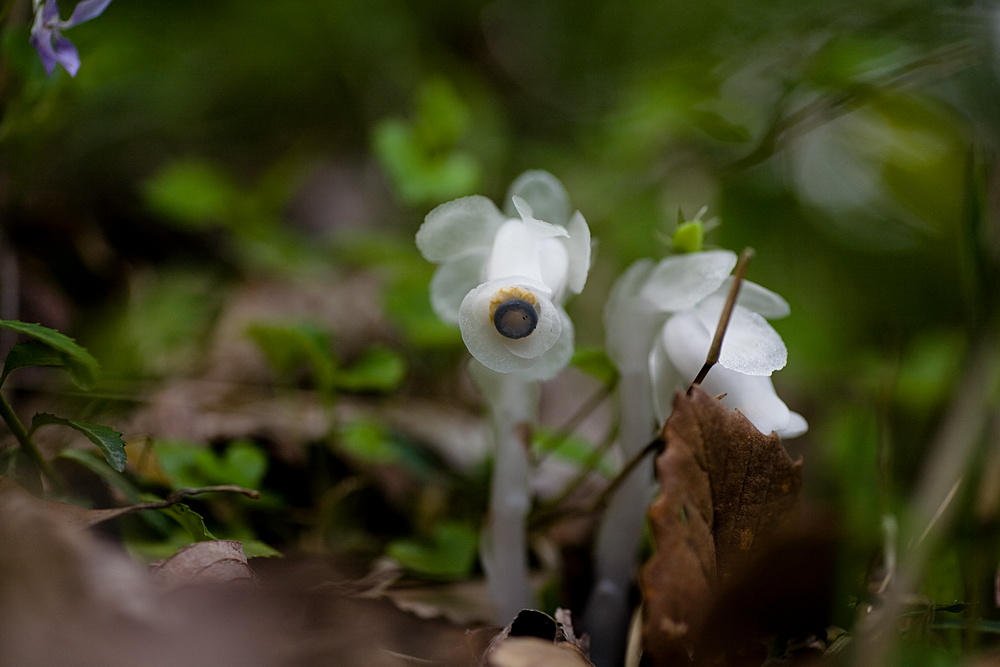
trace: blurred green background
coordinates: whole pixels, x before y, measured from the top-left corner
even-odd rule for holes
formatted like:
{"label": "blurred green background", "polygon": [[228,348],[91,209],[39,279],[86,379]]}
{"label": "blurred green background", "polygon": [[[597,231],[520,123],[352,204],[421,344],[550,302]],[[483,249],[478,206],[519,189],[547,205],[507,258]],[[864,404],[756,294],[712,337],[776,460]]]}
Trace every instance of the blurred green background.
{"label": "blurred green background", "polygon": [[[782,398],[810,421],[810,432],[787,446],[805,457],[808,498],[828,510],[844,534],[844,620],[880,557],[882,515],[903,511],[942,417],[952,404],[974,341],[996,335],[1000,254],[997,153],[1000,136],[1000,10],[989,2],[910,0],[880,2],[661,0],[332,1],[115,0],[101,17],[67,31],[84,63],[76,79],[59,70],[49,79],[28,42],[32,3],[18,0],[4,4],[0,80],[1,315],[55,327],[78,338],[105,366],[101,389],[87,398],[55,393],[126,429],[133,474],[147,484],[175,485],[191,475],[218,483],[226,469],[273,492],[263,506],[241,501],[199,508],[220,533],[254,536],[282,549],[323,549],[372,557],[387,551],[425,576],[466,577],[474,567],[475,529],[485,501],[481,459],[457,464],[389,414],[460,423],[478,407],[462,375],[464,352],[458,333],[434,319],[426,293],[431,272],[411,242],[423,217],[434,205],[472,192],[500,198],[515,175],[531,167],[558,175],[597,239],[594,267],[586,291],[570,305],[582,346],[601,345],[603,300],[615,276],[637,257],[662,257],[679,213],[719,218],[708,244],[757,252],[748,276],[788,298],[793,315],[775,324],[789,348],[789,365],[774,378]],[[998,617],[989,590],[999,557],[997,477],[972,475],[956,501],[960,514],[929,570],[925,591],[933,602],[978,602],[976,618]],[[972,472],[996,464],[1000,428],[994,428],[965,463]],[[21,401],[53,400],[47,375],[21,386]],[[177,439],[214,449],[217,460],[192,461]]]}

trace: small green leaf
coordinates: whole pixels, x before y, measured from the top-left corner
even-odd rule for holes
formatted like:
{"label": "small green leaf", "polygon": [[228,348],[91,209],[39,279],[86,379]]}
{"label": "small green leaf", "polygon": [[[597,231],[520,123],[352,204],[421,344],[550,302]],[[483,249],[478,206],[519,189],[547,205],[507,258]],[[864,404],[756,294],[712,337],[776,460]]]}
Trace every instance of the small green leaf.
{"label": "small green leaf", "polygon": [[609,387],[617,382],[618,372],[613,362],[601,348],[597,347],[580,346],[574,352],[571,362],[573,366],[599,380]]}
{"label": "small green leaf", "polygon": [[247,328],[247,335],[255,341],[274,370],[285,375],[292,375],[303,367],[308,369],[317,388],[322,392],[331,392],[334,386],[338,363],[333,351],[329,333],[321,328],[310,323],[301,323],[265,324],[255,324]]}
{"label": "small green leaf", "polygon": [[346,453],[364,462],[374,464],[385,464],[398,462],[400,454],[392,439],[391,434],[381,425],[376,422],[365,419],[359,419],[343,425],[339,432],[338,444]]}
{"label": "small green leaf", "polygon": [[275,557],[279,558],[283,557],[283,553],[259,540],[242,540],[242,547],[244,553],[247,558],[268,558]]}
{"label": "small green leaf", "polygon": [[[0,320],[0,327],[7,328],[32,337],[37,341],[26,347],[19,345],[13,348],[5,363],[3,372],[0,376],[0,383],[16,368],[33,365],[58,366],[64,367],[68,371],[73,382],[82,389],[90,388],[96,381],[99,371],[99,364],[93,356],[71,338],[59,332],[41,325],[22,322],[15,320]],[[49,353],[43,352],[39,344],[47,347],[53,352]]]}
{"label": "small green leaf", "polygon": [[145,183],[145,194],[148,205],[156,212],[182,228],[202,230],[222,225],[233,215],[242,194],[234,182],[226,175],[209,163],[195,160],[175,162],[163,169]]}
{"label": "small green leaf", "polygon": [[234,484],[248,488],[258,488],[267,470],[267,455],[251,441],[239,440],[229,444],[221,456],[208,447],[183,441],[158,441],[153,444],[153,451],[163,472],[174,486],[194,488],[217,484]]}
{"label": "small green leaf", "polygon": [[[160,510],[159,511],[169,516],[188,532],[193,540],[198,541],[216,540],[217,539],[207,527],[202,516],[193,510],[187,504],[180,503]],[[151,500],[159,500],[158,498],[152,497]]]}
{"label": "small green leaf", "polygon": [[38,428],[45,425],[64,425],[79,431],[100,448],[111,468],[119,472],[124,471],[126,462],[125,442],[122,438],[122,433],[106,426],[85,421],[69,420],[47,413],[38,413],[33,417],[29,432],[33,432]]}
{"label": "small green leaf", "polygon": [[388,348],[380,346],[373,346],[365,351],[354,365],[337,373],[336,382],[338,388],[353,392],[376,391],[391,391],[397,388],[404,379],[406,372],[406,363],[400,354]]}
{"label": "small green leaf", "polygon": [[477,531],[463,523],[447,521],[435,526],[430,542],[424,542],[413,540],[397,540],[390,543],[387,548],[387,554],[406,568],[416,573],[435,578],[462,579],[468,575],[475,561],[478,539]]}

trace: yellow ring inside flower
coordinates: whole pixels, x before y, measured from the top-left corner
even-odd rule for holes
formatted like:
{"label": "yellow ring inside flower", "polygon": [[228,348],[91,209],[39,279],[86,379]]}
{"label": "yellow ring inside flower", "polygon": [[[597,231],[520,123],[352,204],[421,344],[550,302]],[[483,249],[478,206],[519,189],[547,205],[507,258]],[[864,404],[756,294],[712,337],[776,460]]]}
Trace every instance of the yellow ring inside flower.
{"label": "yellow ring inside flower", "polygon": [[534,294],[527,290],[517,287],[505,287],[496,292],[490,302],[489,312],[491,321],[498,332],[506,338],[515,339],[523,338],[531,334],[535,329],[538,323],[537,300]]}

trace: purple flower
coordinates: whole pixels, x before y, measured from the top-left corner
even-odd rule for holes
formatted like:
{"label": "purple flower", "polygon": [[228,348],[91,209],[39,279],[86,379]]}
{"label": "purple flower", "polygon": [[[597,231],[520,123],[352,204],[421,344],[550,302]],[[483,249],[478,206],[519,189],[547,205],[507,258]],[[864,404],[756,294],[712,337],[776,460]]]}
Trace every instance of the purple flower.
{"label": "purple flower", "polygon": [[64,21],[60,19],[57,0],[34,0],[35,16],[31,32],[30,41],[37,51],[47,74],[51,76],[57,64],[61,64],[71,76],[75,76],[80,66],[80,58],[75,46],[60,33],[64,30],[99,16],[106,8],[112,0],[82,0],[76,6],[69,19]]}

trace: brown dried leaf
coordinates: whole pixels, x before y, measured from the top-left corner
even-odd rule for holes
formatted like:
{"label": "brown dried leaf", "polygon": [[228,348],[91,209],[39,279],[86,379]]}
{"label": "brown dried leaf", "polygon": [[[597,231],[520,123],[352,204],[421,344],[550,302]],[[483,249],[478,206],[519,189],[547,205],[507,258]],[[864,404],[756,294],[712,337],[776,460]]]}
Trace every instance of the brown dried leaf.
{"label": "brown dried leaf", "polygon": [[655,462],[661,489],[649,512],[656,552],[643,569],[641,581],[645,607],[644,636],[645,650],[654,665],[689,664],[699,656],[692,656],[716,592],[743,574],[770,540],[795,514],[801,482],[801,460],[792,462],[777,435],[764,436],[743,415],[728,408],[697,386],[688,394],[677,393],[672,414],[664,426],[665,449]]}
{"label": "brown dried leaf", "polygon": [[228,540],[198,542],[183,548],[167,559],[150,563],[149,570],[154,579],[161,584],[171,588],[194,584],[229,583],[239,581],[255,583],[256,577],[248,564],[240,542]]}

